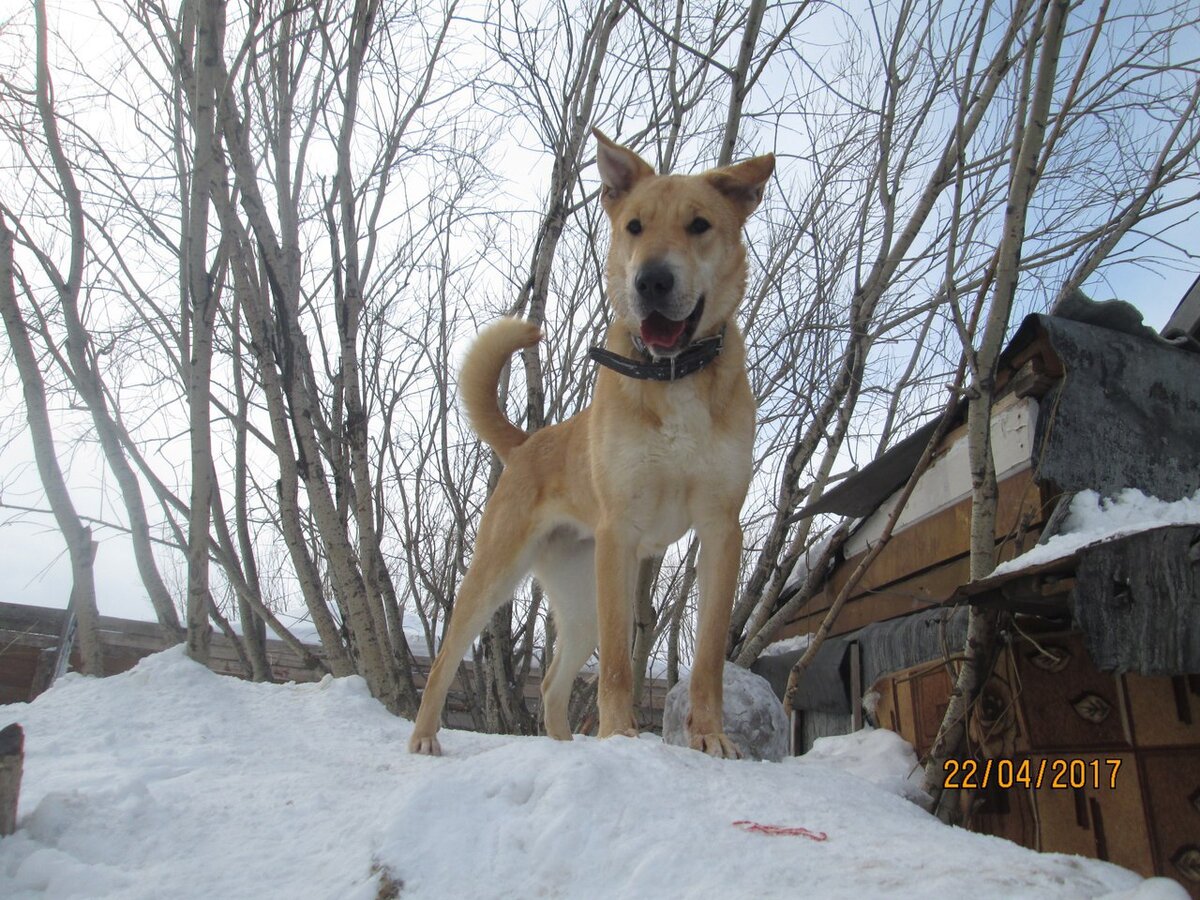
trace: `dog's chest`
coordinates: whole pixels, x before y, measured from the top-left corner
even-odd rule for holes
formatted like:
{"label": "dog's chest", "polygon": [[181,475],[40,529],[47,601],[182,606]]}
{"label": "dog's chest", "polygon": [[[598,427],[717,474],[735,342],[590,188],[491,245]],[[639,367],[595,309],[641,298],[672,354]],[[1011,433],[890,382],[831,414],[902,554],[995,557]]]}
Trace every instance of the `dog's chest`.
{"label": "dog's chest", "polygon": [[626,447],[633,452],[629,463],[642,477],[656,480],[683,481],[699,467],[711,465],[721,453],[721,438],[716,429],[709,408],[690,384],[675,385],[671,401],[660,405],[640,424],[639,433]]}
{"label": "dog's chest", "polygon": [[670,402],[656,406],[653,416],[629,417],[606,454],[611,487],[619,497],[627,519],[639,529],[647,552],[657,552],[681,537],[710,506],[732,504],[734,509],[740,507],[749,476],[751,435],[738,435],[720,427],[697,391],[689,385],[674,385]]}

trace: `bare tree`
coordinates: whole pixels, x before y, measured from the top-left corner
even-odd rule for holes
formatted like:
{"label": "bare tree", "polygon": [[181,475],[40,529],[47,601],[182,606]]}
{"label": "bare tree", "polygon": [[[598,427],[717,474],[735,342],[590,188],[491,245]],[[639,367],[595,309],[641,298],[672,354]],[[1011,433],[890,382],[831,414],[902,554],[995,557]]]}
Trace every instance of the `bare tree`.
{"label": "bare tree", "polygon": [[[826,554],[808,579],[788,580],[826,526],[797,513],[802,503],[816,500],[848,458],[878,455],[938,398],[932,388],[956,380],[945,362],[962,356],[953,347],[970,348],[977,314],[962,309],[962,298],[983,298],[992,284],[1008,184],[1004,160],[1015,110],[1003,98],[1022,95],[1022,75],[1040,48],[1041,8],[1028,2],[1003,19],[985,3],[946,19],[916,3],[872,10],[871,41],[864,40],[847,73],[823,73],[815,88],[801,97],[808,116],[825,122],[803,164],[813,172],[805,209],[790,214],[781,234],[765,244],[764,279],[748,298],[753,319],[779,324],[748,333],[760,338],[760,426],[770,430],[764,460],[783,459],[778,492],[735,612],[730,642],[732,657],[748,665],[782,624],[792,619],[821,583]],[[1181,75],[1189,64],[1167,51],[1182,30],[1196,29],[1195,17],[1178,8],[1138,19],[1130,37],[1109,25],[1105,8],[1072,35],[1070,80],[1059,79],[1064,108],[1051,111],[1048,138],[1033,164],[1047,200],[1032,211],[1018,270],[1029,274],[1013,308],[1049,303],[1065,279],[1092,272],[1131,211],[1140,208],[1153,221],[1196,196],[1175,186],[1195,153],[1194,84]],[[1082,174],[1093,169],[1084,146],[1110,116],[1130,114],[1120,86],[1143,75],[1156,81],[1139,94],[1171,123],[1156,132],[1163,144],[1149,150],[1119,142],[1104,151],[1108,170],[1122,172],[1121,200],[1111,204]],[[790,314],[770,294],[783,290],[793,248],[812,248],[812,280],[795,285],[813,298]],[[827,104],[827,84],[854,113],[840,129]],[[790,444],[778,440],[781,424],[798,421],[803,429]],[[838,296],[850,293],[846,324],[836,321]],[[807,403],[780,406],[785,384]],[[818,361],[816,379],[804,383],[801,362]],[[890,348],[912,347],[902,365]],[[845,183],[856,189],[855,204],[846,203]],[[1159,206],[1139,204],[1148,192],[1158,198]]]}
{"label": "bare tree", "polygon": [[[971,553],[971,579],[985,578],[995,567],[997,559],[995,531],[999,495],[991,441],[991,420],[996,391],[996,369],[1013,306],[1030,202],[1037,180],[1037,163],[1045,138],[1069,4],[1066,0],[1052,0],[1039,10],[1040,51],[1035,68],[1032,47],[1026,58],[1026,85],[1030,83],[1016,120],[1003,231],[996,254],[993,298],[978,351],[971,358],[973,375],[968,418],[968,445],[972,480]],[[925,771],[924,788],[937,800],[941,800],[945,761],[959,750],[965,736],[967,712],[986,680],[996,654],[999,610],[971,608],[968,618],[965,654],[958,678]],[[939,815],[950,817],[951,804],[939,804]]]}
{"label": "bare tree", "polygon": [[68,613],[77,617],[83,673],[93,675],[103,675],[103,657],[99,640],[93,564],[97,547],[90,530],[77,513],[57,458],[46,398],[46,393],[35,352],[17,302],[13,266],[13,234],[5,221],[7,213],[0,211],[0,311],[22,384],[24,400],[39,475],[59,528],[66,540],[73,578]]}
{"label": "bare tree", "polygon": [[[121,427],[113,416],[105,392],[104,379],[99,366],[100,357],[80,312],[87,244],[86,219],[81,193],[59,132],[59,116],[55,109],[48,53],[49,29],[44,2],[35,3],[36,75],[34,90],[36,117],[49,159],[49,175],[55,182],[67,212],[69,260],[65,273],[54,261],[52,252],[41,244],[30,229],[23,227],[10,206],[0,203],[12,218],[26,246],[30,249],[57,296],[65,330],[65,355],[56,355],[61,366],[89,412],[106,461],[120,489],[129,520],[136,564],[157,616],[169,640],[176,641],[180,626],[173,602],[163,582],[151,549],[151,536],[140,485],[121,447]],[[19,141],[27,155],[35,152],[29,138]],[[8,101],[20,109],[19,93],[9,93]]]}

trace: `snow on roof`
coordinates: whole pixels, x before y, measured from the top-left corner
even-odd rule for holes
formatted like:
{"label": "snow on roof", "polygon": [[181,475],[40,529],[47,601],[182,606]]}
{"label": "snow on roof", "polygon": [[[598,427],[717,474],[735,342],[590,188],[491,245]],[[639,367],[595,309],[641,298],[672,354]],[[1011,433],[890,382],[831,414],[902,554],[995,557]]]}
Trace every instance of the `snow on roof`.
{"label": "snow on roof", "polygon": [[813,636],[812,632],[801,635],[797,635],[777,641],[766,646],[760,653],[760,657],[783,655],[807,649]]}
{"label": "snow on roof", "polygon": [[987,577],[991,578],[1065,558],[1086,547],[1155,528],[1174,525],[1200,524],[1200,490],[1191,496],[1172,502],[1160,500],[1133,488],[1127,488],[1112,498],[1103,498],[1094,490],[1081,491],[1072,499],[1069,511],[1060,532],[1021,555],[999,566]]}

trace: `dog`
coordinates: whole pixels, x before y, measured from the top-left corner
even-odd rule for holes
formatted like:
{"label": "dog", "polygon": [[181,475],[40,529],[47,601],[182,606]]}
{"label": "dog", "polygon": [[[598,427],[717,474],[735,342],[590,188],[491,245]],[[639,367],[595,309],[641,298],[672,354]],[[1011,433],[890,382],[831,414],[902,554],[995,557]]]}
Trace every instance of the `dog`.
{"label": "dog", "polygon": [[689,745],[715,757],[735,758],[741,754],[723,732],[722,685],[724,654],[743,541],[739,515],[751,480],[755,406],[746,371],[744,341],[734,317],[745,290],[747,267],[741,232],[775,168],[772,154],[694,175],[659,175],[638,155],[594,130],[601,186],[600,201],[613,229],[605,274],[613,316],[604,348],[591,351],[600,368],[591,406],[567,420],[528,434],[509,421],[497,402],[498,379],[512,354],[540,340],[538,327],[521,319],[502,319],[482,330],[461,368],[460,392],[472,426],[506,465],[480,520],[474,555],[460,588],[443,643],[429,674],[409,745],[410,753],[441,755],[437,732],[447,691],[466,649],[530,570],[545,588],[559,641],[542,686],[545,731],[555,739],[571,740],[567,706],[574,677],[599,644],[599,737],[637,736],[632,697],[633,606],[640,561],[660,554],[693,527],[699,539],[699,621],[690,686]]}

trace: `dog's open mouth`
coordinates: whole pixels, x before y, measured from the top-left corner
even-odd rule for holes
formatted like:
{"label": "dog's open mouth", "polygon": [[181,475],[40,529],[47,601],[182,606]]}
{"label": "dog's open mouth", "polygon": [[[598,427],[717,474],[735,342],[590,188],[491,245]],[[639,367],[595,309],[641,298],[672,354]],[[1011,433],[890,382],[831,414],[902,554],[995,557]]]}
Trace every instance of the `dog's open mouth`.
{"label": "dog's open mouth", "polygon": [[703,312],[705,298],[701,296],[691,314],[685,320],[672,320],[658,312],[654,312],[641,321],[640,336],[647,349],[656,357],[666,357],[674,355],[685,348],[691,341]]}

